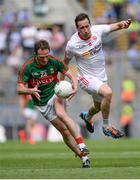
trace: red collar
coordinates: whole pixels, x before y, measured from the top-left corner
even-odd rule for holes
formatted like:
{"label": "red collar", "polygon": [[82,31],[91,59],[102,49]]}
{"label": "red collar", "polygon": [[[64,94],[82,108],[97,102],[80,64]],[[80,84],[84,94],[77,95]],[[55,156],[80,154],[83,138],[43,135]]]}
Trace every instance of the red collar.
{"label": "red collar", "polygon": [[78,37],[79,35],[80,39],[84,40],[88,40],[92,37],[86,38],[82,37],[78,31]]}

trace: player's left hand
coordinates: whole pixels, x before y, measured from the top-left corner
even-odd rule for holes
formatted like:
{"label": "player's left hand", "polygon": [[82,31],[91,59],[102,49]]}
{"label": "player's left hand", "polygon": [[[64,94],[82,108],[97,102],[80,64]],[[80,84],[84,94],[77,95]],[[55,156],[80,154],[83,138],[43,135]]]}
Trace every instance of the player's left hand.
{"label": "player's left hand", "polygon": [[78,88],[75,86],[73,86],[73,89],[67,98],[68,101],[70,101],[74,96],[77,92]]}
{"label": "player's left hand", "polygon": [[119,22],[119,25],[120,29],[127,29],[130,25],[132,21],[133,20],[129,19],[127,20],[126,20]]}

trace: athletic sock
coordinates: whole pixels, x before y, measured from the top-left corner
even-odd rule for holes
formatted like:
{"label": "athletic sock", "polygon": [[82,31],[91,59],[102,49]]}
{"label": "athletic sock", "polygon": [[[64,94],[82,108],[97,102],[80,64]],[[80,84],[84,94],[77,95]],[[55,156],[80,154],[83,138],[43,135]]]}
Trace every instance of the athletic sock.
{"label": "athletic sock", "polygon": [[81,136],[75,139],[75,140],[79,148],[81,149],[85,147],[85,145],[83,141],[83,138]]}
{"label": "athletic sock", "polygon": [[88,115],[87,113],[85,117],[86,121],[90,121],[92,119],[93,115],[90,115],[88,112]]}
{"label": "athletic sock", "polygon": [[90,159],[86,156],[84,156],[80,157],[80,158],[83,163],[88,159]]}
{"label": "athletic sock", "polygon": [[103,127],[105,128],[109,126],[109,120],[107,119],[103,119]]}

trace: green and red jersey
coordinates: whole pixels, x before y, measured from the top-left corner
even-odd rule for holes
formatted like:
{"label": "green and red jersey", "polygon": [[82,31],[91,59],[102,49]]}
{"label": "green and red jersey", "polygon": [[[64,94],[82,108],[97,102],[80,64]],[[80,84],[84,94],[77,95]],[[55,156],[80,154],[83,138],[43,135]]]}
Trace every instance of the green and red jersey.
{"label": "green and red jersey", "polygon": [[40,101],[38,100],[33,96],[34,105],[41,106],[42,106],[46,105],[49,100],[54,94],[54,88],[57,82],[59,81],[57,76],[58,74],[58,72],[60,72],[64,74],[68,69],[68,68],[63,62],[56,58],[52,56],[50,56],[48,57],[48,61],[46,65],[40,67],[36,60],[36,59],[35,55],[33,58],[26,61],[20,69],[18,79],[18,83],[28,84],[29,89],[30,88],[35,88],[33,87],[38,86],[38,88],[41,92],[40,94],[41,98]]}

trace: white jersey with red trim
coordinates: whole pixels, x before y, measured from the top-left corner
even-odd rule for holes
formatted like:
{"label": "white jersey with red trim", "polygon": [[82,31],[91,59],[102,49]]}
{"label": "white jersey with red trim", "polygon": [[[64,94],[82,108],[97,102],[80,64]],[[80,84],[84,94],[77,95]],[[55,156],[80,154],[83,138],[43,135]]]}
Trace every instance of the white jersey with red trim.
{"label": "white jersey with red trim", "polygon": [[104,54],[102,48],[102,34],[110,32],[110,25],[95,25],[91,27],[91,38],[87,40],[84,40],[79,37],[78,32],[72,35],[71,39],[68,42],[66,48],[66,54],[68,59],[72,59],[73,55],[76,59],[77,65],[79,73],[79,74],[84,75],[94,76],[99,78],[102,81],[107,81],[107,77],[105,69],[105,59]]}

